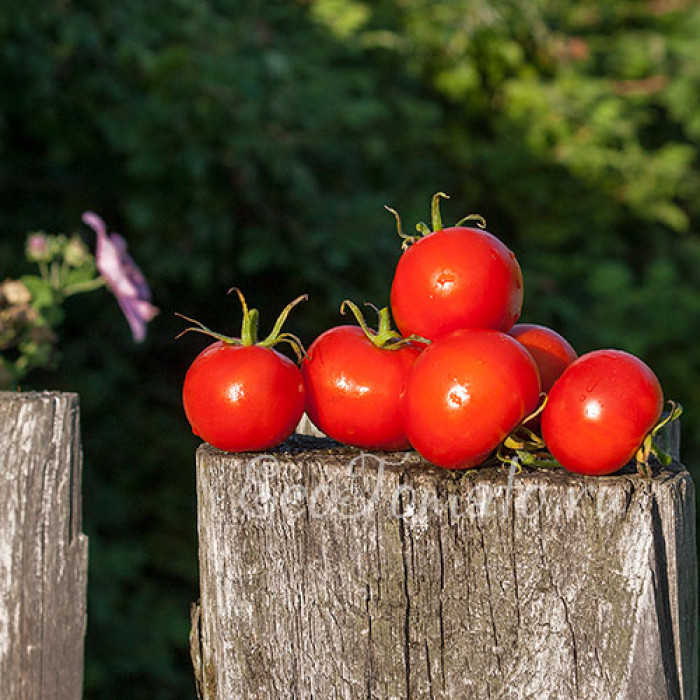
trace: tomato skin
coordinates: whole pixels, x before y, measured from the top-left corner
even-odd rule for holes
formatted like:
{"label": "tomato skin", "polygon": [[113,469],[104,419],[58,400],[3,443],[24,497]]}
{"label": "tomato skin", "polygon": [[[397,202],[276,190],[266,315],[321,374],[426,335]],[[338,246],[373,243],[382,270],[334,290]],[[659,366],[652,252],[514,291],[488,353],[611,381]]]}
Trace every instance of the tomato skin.
{"label": "tomato skin", "polygon": [[543,392],[548,392],[567,366],[571,364],[578,356],[575,350],[565,338],[552,329],[545,326],[534,324],[515,324],[508,333],[518,340],[530,352],[538,367]]}
{"label": "tomato skin", "polygon": [[226,451],[260,451],[276,446],[291,435],[303,414],[305,401],[304,383],[300,370],[289,358],[272,349],[255,345],[239,346],[217,341],[205,348],[193,361],[186,375],[183,388],[183,403],[186,415],[194,433],[212,445]]}
{"label": "tomato skin", "polygon": [[313,423],[330,437],[346,444],[360,447],[387,450],[406,449],[410,446],[404,430],[400,406],[400,400],[410,368],[420,353],[420,349],[411,345],[396,349],[387,349],[376,347],[359,326],[341,325],[325,331],[311,344],[301,366],[306,388],[307,400],[306,410]]}
{"label": "tomato skin", "polygon": [[402,254],[396,268],[391,290],[391,307],[396,325],[404,336],[415,334],[432,340],[459,328],[491,328],[507,332],[519,318],[523,299],[523,282],[521,270],[515,256],[498,238],[483,230],[459,226],[441,229],[425,236],[414,243]]}
{"label": "tomato skin", "polygon": [[534,410],[539,400],[540,382],[535,362],[525,348],[509,335],[490,329],[462,329],[441,337],[427,348],[416,361],[409,376],[402,404],[408,438],[421,455],[437,466],[454,469],[469,468],[480,464],[523,419]]}
{"label": "tomato skin", "polygon": [[594,351],[581,356],[566,369],[551,389],[541,420],[543,438],[554,458],[567,470],[581,474],[598,475],[610,474],[620,469],[633,457],[647,435],[660,418],[664,401],[662,389],[653,371],[639,358],[623,351],[608,349]]}

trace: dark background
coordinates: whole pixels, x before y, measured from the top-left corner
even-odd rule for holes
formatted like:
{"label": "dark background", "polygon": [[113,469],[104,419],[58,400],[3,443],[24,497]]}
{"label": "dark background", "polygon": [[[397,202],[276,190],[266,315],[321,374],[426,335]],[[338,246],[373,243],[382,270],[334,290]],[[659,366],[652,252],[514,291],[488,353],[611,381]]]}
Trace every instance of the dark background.
{"label": "dark background", "polygon": [[27,386],[80,392],[85,457],[84,518],[90,541],[89,622],[86,657],[86,698],[185,698],[194,696],[187,647],[190,602],[197,597],[194,466],[196,444],[181,411],[180,388],[188,364],[207,341],[193,334],[174,340],[183,325],[175,310],[231,335],[238,331],[239,308],[225,290],[238,285],[261,311],[265,332],[286,302],[305,292],[311,299],[293,312],[288,328],[308,341],[338,319],[342,298],[385,305],[400,246],[386,203],[401,211],[407,229],[429,216],[429,197],[439,189],[453,196],[441,209],[448,224],[475,210],[517,254],[527,289],[522,320],[550,325],[568,337],[579,352],[613,346],[638,354],[655,369],[668,396],[685,405],[683,459],[696,471],[700,425],[700,286],[700,10],[690,1],[327,0],[7,0],[0,15],[0,278],[22,273],[24,237],[29,230],[81,232],[92,246],[92,235],[79,224],[82,211],[91,208],[128,239],[131,252],[149,278],[160,313],[145,344],[136,347],[108,291],[68,300],[58,371],[33,375]]}

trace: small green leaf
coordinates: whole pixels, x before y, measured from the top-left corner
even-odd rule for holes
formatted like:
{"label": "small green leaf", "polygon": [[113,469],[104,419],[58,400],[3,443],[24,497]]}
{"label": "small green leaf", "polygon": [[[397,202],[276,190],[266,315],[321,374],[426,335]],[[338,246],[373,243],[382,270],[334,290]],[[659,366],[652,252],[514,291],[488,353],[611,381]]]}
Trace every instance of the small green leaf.
{"label": "small green leaf", "polygon": [[28,288],[32,295],[31,305],[37,310],[55,305],[56,301],[55,292],[47,281],[38,276],[32,275],[25,275],[20,277],[20,281]]}
{"label": "small green leaf", "polygon": [[66,274],[63,280],[63,288],[84,284],[83,283],[92,281],[96,275],[96,267],[93,265],[84,265],[80,267],[70,269]]}

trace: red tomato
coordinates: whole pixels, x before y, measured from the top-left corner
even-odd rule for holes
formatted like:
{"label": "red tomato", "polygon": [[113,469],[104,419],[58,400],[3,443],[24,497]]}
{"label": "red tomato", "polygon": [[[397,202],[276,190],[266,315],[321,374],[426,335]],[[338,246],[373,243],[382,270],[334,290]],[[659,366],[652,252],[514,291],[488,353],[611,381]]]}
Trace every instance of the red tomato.
{"label": "red tomato", "polygon": [[291,309],[307,296],[300,296],[284,308],[270,334],[258,343],[258,310],[248,308],[241,290],[235,289],[244,312],[240,338],[229,337],[212,331],[200,322],[183,316],[193,324],[183,332],[195,331],[217,339],[196,357],[187,372],[183,388],[183,402],[185,413],[194,433],[219,449],[233,451],[253,451],[264,450],[278,445],[291,435],[303,414],[305,402],[305,392],[303,378],[297,365],[274,349],[274,345],[285,342],[290,344],[300,358],[303,351],[300,340],[290,333],[282,332],[282,327]]}
{"label": "red tomato", "polygon": [[303,414],[305,401],[304,383],[300,370],[290,359],[273,349],[256,345],[239,346],[217,341],[206,348],[197,356],[186,374],[183,391],[183,401],[185,412],[194,433],[207,442],[223,450],[234,451],[253,451],[264,450],[278,445],[291,435]]}
{"label": "red tomato", "polygon": [[547,327],[534,324],[517,324],[508,332],[515,338],[529,351],[536,363],[540,374],[541,383],[543,392],[548,392],[567,366],[577,359],[577,354],[568,341],[555,331]]}
{"label": "red tomato", "polygon": [[437,192],[432,201],[432,233],[424,223],[417,226],[423,237],[410,237],[403,234],[399,216],[394,210],[388,209],[396,216],[399,233],[404,240],[404,246],[411,243],[400,258],[396,268],[391,290],[391,307],[396,325],[404,336],[416,335],[433,340],[449,332],[462,328],[491,328],[507,332],[519,318],[523,300],[523,281],[520,268],[514,254],[496,237],[484,230],[462,226],[443,228],[439,210],[439,199],[447,196]]}
{"label": "red tomato", "polygon": [[301,366],[307,393],[307,413],[314,424],[331,438],[350,445],[387,450],[406,449],[409,445],[403,426],[400,408],[400,399],[410,369],[421,350],[409,344],[395,349],[377,347],[360,326],[343,325],[326,330],[310,346]]}
{"label": "red tomato", "polygon": [[658,421],[663,410],[663,393],[657,378],[649,367],[637,357],[620,350],[598,350],[582,356],[567,368],[551,389],[541,419],[543,437],[548,448],[556,460],[569,471],[585,474],[603,475],[615,472],[622,467],[633,457],[647,435]]}
{"label": "red tomato", "polygon": [[432,463],[445,468],[468,468],[480,464],[537,405],[540,393],[540,382],[535,362],[525,348],[508,334],[489,329],[466,329],[452,332],[432,343],[416,361],[409,376],[402,404],[407,436],[418,452]]}

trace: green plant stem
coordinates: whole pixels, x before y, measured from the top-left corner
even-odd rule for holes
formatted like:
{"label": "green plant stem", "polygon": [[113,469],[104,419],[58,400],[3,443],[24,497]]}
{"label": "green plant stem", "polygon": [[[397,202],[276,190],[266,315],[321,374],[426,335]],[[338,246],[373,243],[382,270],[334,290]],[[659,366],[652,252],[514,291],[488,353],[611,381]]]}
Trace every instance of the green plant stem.
{"label": "green plant stem", "polygon": [[95,277],[95,279],[67,286],[63,291],[63,296],[66,298],[76,294],[88,292],[106,286],[106,280],[101,276]]}
{"label": "green plant stem", "polygon": [[58,263],[52,263],[49,269],[49,279],[51,287],[55,290],[60,290],[61,276],[60,271],[60,267]]}

